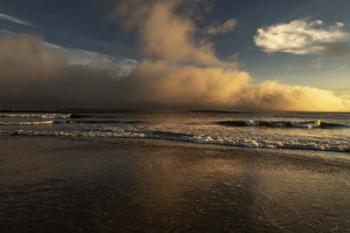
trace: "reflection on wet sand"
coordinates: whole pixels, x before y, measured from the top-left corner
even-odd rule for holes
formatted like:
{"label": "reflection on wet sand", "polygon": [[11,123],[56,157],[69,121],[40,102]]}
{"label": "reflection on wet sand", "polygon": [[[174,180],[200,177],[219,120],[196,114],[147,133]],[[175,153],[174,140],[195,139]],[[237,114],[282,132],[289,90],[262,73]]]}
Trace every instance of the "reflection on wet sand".
{"label": "reflection on wet sand", "polygon": [[0,225],[0,232],[172,232],[342,232],[350,227],[347,216],[350,216],[350,187],[347,181],[350,177],[349,167],[320,163],[316,159],[308,161],[288,158],[266,151],[232,149],[171,143],[167,142],[123,141],[116,143],[60,140],[56,139],[20,138],[3,140],[0,144],[1,154],[0,175],[0,222],[7,225]]}

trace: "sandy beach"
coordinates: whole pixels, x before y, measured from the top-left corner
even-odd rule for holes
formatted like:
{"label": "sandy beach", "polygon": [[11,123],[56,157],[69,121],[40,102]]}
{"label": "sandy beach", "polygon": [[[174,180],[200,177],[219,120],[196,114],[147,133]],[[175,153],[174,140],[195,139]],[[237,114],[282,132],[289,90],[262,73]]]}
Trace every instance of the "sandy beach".
{"label": "sandy beach", "polygon": [[244,232],[347,232],[350,228],[350,163],[330,161],[313,157],[299,156],[304,152],[286,152],[206,146],[147,140],[120,140],[116,142],[73,140],[54,138],[24,137],[0,137],[0,232],[66,233],[73,232]]}

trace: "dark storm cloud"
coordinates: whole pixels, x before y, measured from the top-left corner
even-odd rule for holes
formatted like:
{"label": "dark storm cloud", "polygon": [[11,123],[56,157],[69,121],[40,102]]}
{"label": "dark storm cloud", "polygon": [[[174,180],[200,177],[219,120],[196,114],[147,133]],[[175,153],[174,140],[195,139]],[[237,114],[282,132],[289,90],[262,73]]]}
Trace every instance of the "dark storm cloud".
{"label": "dark storm cloud", "polygon": [[[126,70],[135,65],[132,60],[126,60],[115,63],[101,58],[89,58],[91,62],[85,61],[87,64],[77,64],[72,60],[73,58],[60,48],[53,48],[40,39],[29,35],[17,35],[13,37],[0,38],[0,68],[1,72],[0,81],[0,105],[4,108],[49,108],[72,107],[103,107],[114,106],[122,101],[120,98],[126,90],[123,86],[123,80]],[[75,59],[79,59],[78,55]]]}

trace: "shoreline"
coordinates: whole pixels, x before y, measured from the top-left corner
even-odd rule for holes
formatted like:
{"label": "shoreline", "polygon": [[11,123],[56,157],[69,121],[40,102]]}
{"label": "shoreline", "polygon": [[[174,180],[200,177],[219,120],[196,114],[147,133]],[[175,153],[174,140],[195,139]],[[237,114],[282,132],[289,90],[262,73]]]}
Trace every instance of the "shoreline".
{"label": "shoreline", "polygon": [[282,157],[292,159],[315,162],[316,161],[329,165],[350,167],[350,153],[345,152],[323,151],[312,150],[294,149],[270,148],[255,148],[226,145],[221,145],[206,143],[194,143],[190,142],[173,140],[150,138],[95,138],[78,138],[68,137],[46,136],[32,136],[14,135],[8,136],[0,135],[0,142],[1,144],[1,139],[6,140],[30,138],[36,140],[51,140],[78,142],[84,142],[90,144],[96,144],[101,143],[118,145],[127,143],[133,145],[158,146],[167,146],[171,145],[176,147],[195,148],[207,150],[207,149],[221,151],[229,153],[232,152],[245,152],[251,155],[274,156]]}
{"label": "shoreline", "polygon": [[260,232],[264,233],[285,232],[343,232],[350,227],[350,223],[347,217],[350,213],[350,165],[339,160],[330,160],[307,155],[280,151],[203,145],[155,140],[135,139],[123,139],[112,142],[39,137],[18,137],[0,137],[0,223],[7,223],[0,226],[1,233],[14,232],[52,233],[71,232],[218,232]]}

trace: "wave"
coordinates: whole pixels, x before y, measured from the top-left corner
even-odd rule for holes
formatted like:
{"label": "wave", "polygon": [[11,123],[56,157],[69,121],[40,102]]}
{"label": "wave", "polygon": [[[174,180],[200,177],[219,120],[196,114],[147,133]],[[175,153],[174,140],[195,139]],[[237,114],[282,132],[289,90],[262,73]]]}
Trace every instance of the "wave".
{"label": "wave", "polygon": [[188,112],[190,112],[190,113],[207,114],[219,114],[217,115],[221,114],[225,115],[230,114],[254,114],[254,112],[238,111],[233,111],[217,110],[193,110]]}
{"label": "wave", "polygon": [[240,120],[236,121],[227,121],[213,122],[216,124],[224,126],[233,127],[257,127],[278,128],[292,128],[313,129],[325,129],[344,128],[348,128],[349,126],[341,124],[332,123],[324,122],[319,120],[313,121],[302,121],[298,122],[288,121],[271,121],[257,120],[253,120],[243,121]]}
{"label": "wave", "polygon": [[72,114],[70,113],[0,113],[0,118],[33,118],[52,119],[65,119],[70,118]]}
{"label": "wave", "polygon": [[73,119],[84,118],[90,118],[93,116],[90,114],[79,114],[73,113],[71,114],[70,114],[69,118]]}
{"label": "wave", "polygon": [[15,126],[13,125],[17,126],[30,125],[49,125],[54,124],[59,122],[53,121],[33,121],[31,122],[0,122],[0,125],[9,126]]}
{"label": "wave", "polygon": [[43,136],[58,137],[82,139],[102,139],[125,138],[150,139],[167,140],[199,144],[206,144],[228,146],[250,148],[288,149],[299,150],[338,152],[350,152],[350,144],[341,139],[333,139],[331,138],[320,141],[316,138],[312,138],[304,137],[305,138],[296,137],[293,139],[282,140],[274,138],[240,137],[224,137],[187,134],[169,131],[149,130],[138,130],[112,129],[110,130],[106,129],[104,130],[64,130],[60,131],[50,130],[0,130],[0,135],[7,136]]}
{"label": "wave", "polygon": [[70,121],[70,123],[94,124],[138,124],[145,123],[142,121],[138,121],[126,120],[122,121],[124,120],[72,120],[74,121]]}
{"label": "wave", "polygon": [[47,121],[31,121],[11,122],[0,122],[0,126],[16,126],[35,125],[51,125],[56,124],[54,125],[61,124],[90,124],[94,125],[101,124],[138,124],[145,123],[142,121],[130,121],[124,120],[126,121],[118,120],[62,120],[58,121],[54,120],[51,120]]}
{"label": "wave", "polygon": [[109,119],[114,118],[118,118],[119,116],[115,114],[111,113],[73,113],[71,114],[70,114],[69,118],[73,119],[90,118]]}

